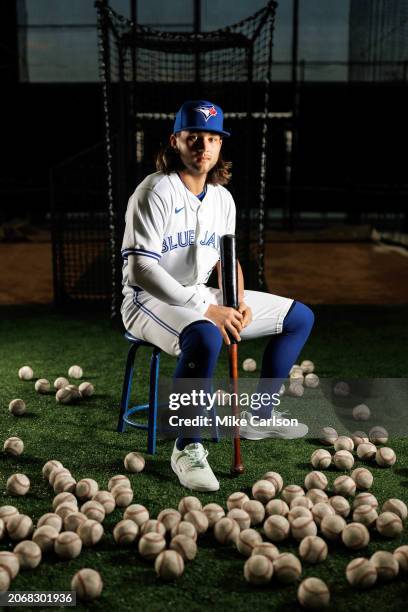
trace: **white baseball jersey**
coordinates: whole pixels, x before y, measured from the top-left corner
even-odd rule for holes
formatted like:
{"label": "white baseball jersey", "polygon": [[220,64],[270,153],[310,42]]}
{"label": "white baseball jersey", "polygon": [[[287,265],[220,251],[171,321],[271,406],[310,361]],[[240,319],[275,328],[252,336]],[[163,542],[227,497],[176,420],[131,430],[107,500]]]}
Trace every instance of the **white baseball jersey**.
{"label": "white baseball jersey", "polygon": [[[202,202],[187,189],[177,173],[166,175],[159,171],[146,177],[139,185],[129,200],[126,216],[126,225],[122,247],[123,265],[123,292],[125,296],[134,291],[134,286],[138,285],[168,303],[194,309],[202,313],[209,307],[195,286],[206,283],[220,255],[220,237],[225,234],[235,234],[235,205],[232,197],[228,190],[221,186],[208,185],[206,194]],[[141,257],[146,264],[144,268],[140,265]],[[140,266],[136,269],[136,260]]]}

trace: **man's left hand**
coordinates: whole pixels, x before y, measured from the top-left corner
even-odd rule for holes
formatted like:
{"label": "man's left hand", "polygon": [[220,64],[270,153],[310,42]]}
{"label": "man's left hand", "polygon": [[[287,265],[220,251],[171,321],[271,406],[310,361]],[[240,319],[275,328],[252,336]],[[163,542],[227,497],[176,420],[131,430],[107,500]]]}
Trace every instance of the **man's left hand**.
{"label": "man's left hand", "polygon": [[249,325],[251,323],[252,319],[252,312],[251,308],[242,301],[239,304],[238,310],[243,316],[243,318],[241,322],[242,328],[243,329]]}

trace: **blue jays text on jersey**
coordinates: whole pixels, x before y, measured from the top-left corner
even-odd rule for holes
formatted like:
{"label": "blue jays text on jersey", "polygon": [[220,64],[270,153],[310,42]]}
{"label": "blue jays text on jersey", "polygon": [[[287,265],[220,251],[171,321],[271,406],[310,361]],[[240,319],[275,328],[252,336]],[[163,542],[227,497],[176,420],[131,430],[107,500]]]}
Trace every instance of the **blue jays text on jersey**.
{"label": "blue jays text on jersey", "polygon": [[[173,235],[167,236],[163,238],[162,254],[176,249],[179,247],[186,247],[195,244],[195,230],[193,229],[180,231]],[[200,245],[205,246],[212,247],[218,251],[220,246],[220,235],[206,230],[203,238],[199,242]]]}

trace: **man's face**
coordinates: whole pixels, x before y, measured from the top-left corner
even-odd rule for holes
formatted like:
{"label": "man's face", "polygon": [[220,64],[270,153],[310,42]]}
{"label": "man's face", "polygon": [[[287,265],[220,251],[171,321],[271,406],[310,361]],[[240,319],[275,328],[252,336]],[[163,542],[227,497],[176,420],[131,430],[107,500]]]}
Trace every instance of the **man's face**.
{"label": "man's face", "polygon": [[206,174],[214,167],[218,160],[222,144],[222,136],[215,133],[200,131],[188,131],[184,130],[176,134],[172,134],[170,138],[170,145],[178,149],[182,161],[191,174],[198,175]]}

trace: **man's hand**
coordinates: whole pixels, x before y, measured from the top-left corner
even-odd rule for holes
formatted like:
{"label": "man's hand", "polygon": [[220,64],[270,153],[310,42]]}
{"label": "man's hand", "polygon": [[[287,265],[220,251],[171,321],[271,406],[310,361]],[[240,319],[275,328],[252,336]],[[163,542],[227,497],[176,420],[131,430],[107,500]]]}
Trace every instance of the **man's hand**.
{"label": "man's hand", "polygon": [[220,331],[226,344],[230,346],[230,341],[227,332],[230,332],[233,337],[239,342],[241,339],[239,333],[243,328],[242,322],[243,320],[243,314],[233,308],[220,305],[210,305],[204,315],[216,324]]}
{"label": "man's hand", "polygon": [[242,330],[243,329],[248,326],[251,322],[253,317],[252,316],[252,312],[251,308],[247,305],[246,305],[244,301],[240,301],[238,309],[238,313],[239,312],[242,314],[243,318],[241,322],[242,326]]}

